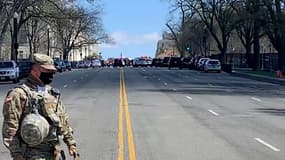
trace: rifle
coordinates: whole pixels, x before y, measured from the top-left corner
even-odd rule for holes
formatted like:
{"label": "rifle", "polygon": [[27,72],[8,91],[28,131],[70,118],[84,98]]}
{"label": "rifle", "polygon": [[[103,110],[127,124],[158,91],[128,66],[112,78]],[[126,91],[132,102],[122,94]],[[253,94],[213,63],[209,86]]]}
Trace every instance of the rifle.
{"label": "rifle", "polygon": [[62,149],[60,153],[61,155],[61,160],[66,160],[66,158],[65,154],[63,150]]}
{"label": "rifle", "polygon": [[74,153],[73,158],[74,156],[74,160],[81,160],[79,159],[80,155],[79,153],[78,153]]}

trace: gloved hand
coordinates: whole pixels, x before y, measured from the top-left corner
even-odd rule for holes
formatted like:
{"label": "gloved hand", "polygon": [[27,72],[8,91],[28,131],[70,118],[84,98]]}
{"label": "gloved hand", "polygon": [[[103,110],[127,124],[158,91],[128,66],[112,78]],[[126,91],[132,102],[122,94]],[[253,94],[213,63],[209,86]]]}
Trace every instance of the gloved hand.
{"label": "gloved hand", "polygon": [[71,145],[68,147],[69,153],[71,156],[77,155],[77,147],[75,145]]}
{"label": "gloved hand", "polygon": [[22,155],[18,155],[14,157],[13,156],[13,160],[25,160],[25,159]]}

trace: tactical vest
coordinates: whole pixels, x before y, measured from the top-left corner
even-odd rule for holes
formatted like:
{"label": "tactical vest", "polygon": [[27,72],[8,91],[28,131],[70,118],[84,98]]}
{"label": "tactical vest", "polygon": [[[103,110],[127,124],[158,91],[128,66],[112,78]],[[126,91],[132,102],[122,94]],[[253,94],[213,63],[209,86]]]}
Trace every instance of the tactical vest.
{"label": "tactical vest", "polygon": [[58,101],[57,97],[48,93],[40,93],[32,90],[24,84],[18,87],[24,90],[28,98],[24,110],[23,108],[22,119],[20,123],[21,128],[20,129],[21,139],[31,147],[36,146],[42,143],[51,143],[58,142],[59,131],[62,126],[59,118],[60,114],[57,113],[57,106]]}

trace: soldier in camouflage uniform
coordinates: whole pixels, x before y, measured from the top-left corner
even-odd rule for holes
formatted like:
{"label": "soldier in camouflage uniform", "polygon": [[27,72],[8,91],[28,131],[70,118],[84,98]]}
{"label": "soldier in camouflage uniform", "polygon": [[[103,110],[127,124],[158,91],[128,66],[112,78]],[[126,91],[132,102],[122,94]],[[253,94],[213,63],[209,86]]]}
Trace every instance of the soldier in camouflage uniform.
{"label": "soldier in camouflage uniform", "polygon": [[[4,118],[2,131],[3,141],[4,145],[9,149],[13,160],[60,160],[61,156],[60,154],[61,150],[59,141],[59,137],[63,136],[63,140],[68,147],[70,156],[78,155],[75,141],[73,136],[73,132],[68,121],[68,117],[63,104],[60,99],[60,94],[57,92],[54,93],[52,87],[48,85],[52,82],[53,76],[56,71],[56,69],[53,64],[53,60],[49,56],[42,54],[34,54],[34,63],[32,67],[31,73],[24,84],[9,91],[5,99],[3,107],[3,114]],[[49,127],[48,133],[39,144],[31,145],[23,141],[23,136],[21,130],[22,121],[27,115],[31,113],[31,106],[29,106],[31,99],[37,99],[39,103],[39,113],[47,120]],[[27,135],[31,138],[34,135]]]}

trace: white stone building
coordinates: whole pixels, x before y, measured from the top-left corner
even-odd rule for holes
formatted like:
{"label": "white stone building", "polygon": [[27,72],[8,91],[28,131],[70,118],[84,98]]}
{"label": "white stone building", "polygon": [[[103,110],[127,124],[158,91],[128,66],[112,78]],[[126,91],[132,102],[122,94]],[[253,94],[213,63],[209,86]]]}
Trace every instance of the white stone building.
{"label": "white stone building", "polygon": [[171,33],[164,32],[162,36],[162,39],[157,42],[156,57],[158,58],[169,57],[174,56],[172,57],[180,56],[178,49],[177,49],[175,41]]}

